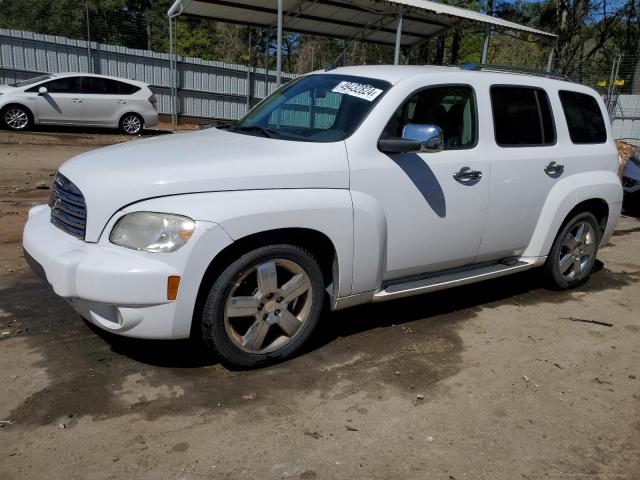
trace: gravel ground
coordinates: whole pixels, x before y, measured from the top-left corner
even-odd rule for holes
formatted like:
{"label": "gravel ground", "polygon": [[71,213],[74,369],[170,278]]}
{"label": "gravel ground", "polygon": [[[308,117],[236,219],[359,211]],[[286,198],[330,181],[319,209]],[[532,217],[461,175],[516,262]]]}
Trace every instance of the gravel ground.
{"label": "gravel ground", "polygon": [[315,479],[640,479],[640,220],[624,216],[610,245],[601,250],[597,270],[588,284],[570,293],[544,290],[536,271],[405,300],[326,314],[320,330],[304,354],[284,364],[255,371],[230,371],[188,342],[139,341],[115,337],[90,327],[29,270],[21,256],[20,236],[29,206],[45,202],[54,170],[63,161],[82,152],[127,139],[102,132],[46,131],[22,134],[0,132],[0,433],[0,479],[64,478],[69,479],[273,479],[286,478]]}

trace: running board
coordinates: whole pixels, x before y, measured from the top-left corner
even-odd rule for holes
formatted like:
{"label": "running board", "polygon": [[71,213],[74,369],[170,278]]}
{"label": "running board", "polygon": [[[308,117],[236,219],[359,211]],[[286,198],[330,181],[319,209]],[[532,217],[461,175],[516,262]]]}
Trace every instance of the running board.
{"label": "running board", "polygon": [[431,292],[453,287],[460,286],[485,280],[496,278],[532,268],[536,265],[534,261],[518,261],[508,264],[503,263],[458,271],[428,278],[390,285],[373,295],[372,302],[379,302]]}

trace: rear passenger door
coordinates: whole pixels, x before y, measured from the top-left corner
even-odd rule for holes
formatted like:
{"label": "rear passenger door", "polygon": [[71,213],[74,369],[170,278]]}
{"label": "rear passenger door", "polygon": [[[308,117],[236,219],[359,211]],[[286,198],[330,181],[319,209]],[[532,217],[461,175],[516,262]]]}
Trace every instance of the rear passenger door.
{"label": "rear passenger door", "polygon": [[85,104],[84,113],[84,117],[85,123],[93,125],[113,126],[117,126],[121,115],[131,106],[131,94],[140,89],[133,85],[106,78],[96,77],[83,77],[83,95]]}
{"label": "rear passenger door", "polygon": [[492,122],[494,133],[489,150],[492,166],[492,181],[488,215],[485,230],[479,252],[478,261],[488,261],[520,256],[529,244],[546,199],[554,185],[569,177],[572,166],[566,155],[567,150],[557,143],[556,123],[562,114],[556,92],[552,92],[553,98],[543,89],[524,85],[492,85],[489,89],[492,113],[486,122]]}

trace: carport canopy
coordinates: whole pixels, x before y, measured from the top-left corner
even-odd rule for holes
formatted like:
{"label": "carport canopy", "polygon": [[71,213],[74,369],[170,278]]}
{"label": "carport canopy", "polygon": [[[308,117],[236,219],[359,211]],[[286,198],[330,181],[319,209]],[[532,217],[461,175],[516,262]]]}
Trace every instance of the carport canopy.
{"label": "carport canopy", "polygon": [[[553,34],[470,10],[426,0],[176,0],[168,12],[170,18],[183,14],[209,18],[219,21],[268,28],[278,27],[277,67],[278,84],[280,83],[282,30],[340,38],[355,39],[383,44],[395,45],[395,64],[399,62],[400,48],[414,46],[442,33],[455,26],[461,21],[466,20],[485,25],[487,29],[494,28],[535,35],[551,39],[556,38]],[[483,50],[483,59],[486,53],[488,35]]]}

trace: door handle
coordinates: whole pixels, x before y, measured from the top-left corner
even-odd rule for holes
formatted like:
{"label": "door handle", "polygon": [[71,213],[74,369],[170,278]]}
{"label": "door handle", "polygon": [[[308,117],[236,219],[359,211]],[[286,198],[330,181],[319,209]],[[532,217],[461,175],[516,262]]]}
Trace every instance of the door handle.
{"label": "door handle", "polygon": [[82,99],[79,99],[78,98],[70,100],[74,103],[82,103]]}
{"label": "door handle", "polygon": [[461,170],[453,174],[453,178],[460,183],[465,184],[473,184],[477,182],[482,179],[482,171],[471,170],[470,167],[463,167]]}
{"label": "door handle", "polygon": [[125,104],[128,102],[125,100],[118,100],[117,103],[121,104]]}
{"label": "door handle", "polygon": [[544,169],[545,173],[551,177],[557,177],[561,175],[564,171],[564,165],[559,164],[554,161],[552,161],[547,165],[546,165]]}

